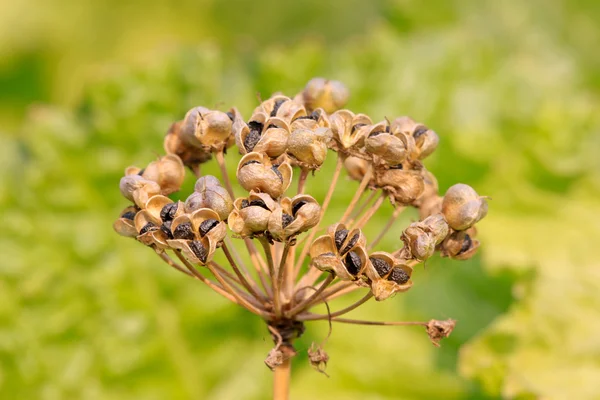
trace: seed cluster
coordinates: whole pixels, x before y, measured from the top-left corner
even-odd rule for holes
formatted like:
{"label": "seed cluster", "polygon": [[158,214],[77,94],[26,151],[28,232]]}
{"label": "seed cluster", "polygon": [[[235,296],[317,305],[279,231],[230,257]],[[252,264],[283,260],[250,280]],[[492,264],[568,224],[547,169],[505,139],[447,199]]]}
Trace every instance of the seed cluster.
{"label": "seed cluster", "polygon": [[[205,283],[220,294],[260,316],[267,322],[277,344],[275,353],[293,355],[292,341],[304,331],[304,322],[311,320],[343,321],[339,317],[359,306],[371,297],[380,301],[411,288],[413,269],[438,252],[441,256],[462,259],[472,258],[478,247],[475,224],[487,214],[487,201],[468,185],[456,184],[440,197],[435,176],[422,163],[438,147],[439,137],[433,130],[407,117],[374,122],[369,116],[343,109],[350,92],[339,82],[315,77],[297,96],[274,95],[257,106],[247,121],[235,107],[226,112],[196,106],[170,127],[164,140],[165,155],[144,168],[128,167],[120,183],[121,192],[131,203],[114,223],[115,230],[150,247],[171,266]],[[359,182],[356,194],[337,223],[327,227],[322,236],[315,237],[343,169],[349,178]],[[405,207],[419,208],[420,220],[409,225],[402,233],[397,248],[388,252],[371,250]],[[304,191],[309,174],[318,171],[332,152],[337,154],[337,162],[326,197],[320,202]],[[395,207],[393,217],[378,238],[369,242],[362,229],[387,200]],[[366,290],[365,298],[347,308],[324,315],[312,313],[310,308],[356,290]],[[226,151],[233,145],[242,156],[235,170],[237,183],[247,194],[236,198],[227,174]],[[193,192],[183,201],[173,201],[168,196],[181,188],[187,166],[197,177]],[[435,344],[453,330],[454,323],[433,320],[423,324]],[[201,164],[213,159],[220,165],[223,181],[200,172]],[[225,255],[229,269],[214,261],[215,253],[221,249]],[[293,174],[299,174],[297,191],[289,196]],[[321,348],[312,362],[325,362],[329,359]],[[269,357],[268,365],[275,369],[283,357]],[[206,277],[198,267],[205,267],[215,280]],[[242,248],[249,253],[246,260],[239,255]],[[231,238],[239,239],[235,247]]]}

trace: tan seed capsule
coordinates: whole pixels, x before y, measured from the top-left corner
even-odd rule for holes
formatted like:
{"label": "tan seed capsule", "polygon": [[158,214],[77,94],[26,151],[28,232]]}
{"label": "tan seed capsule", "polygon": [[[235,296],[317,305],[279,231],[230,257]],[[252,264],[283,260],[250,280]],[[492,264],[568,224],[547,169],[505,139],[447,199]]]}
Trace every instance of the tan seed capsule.
{"label": "tan seed capsule", "polygon": [[342,108],[347,102],[349,98],[349,91],[341,82],[333,80],[329,80],[322,78],[314,78],[308,82],[303,92],[303,98],[307,109],[312,110],[319,108],[324,109],[327,113],[331,113]]}
{"label": "tan seed capsule", "polygon": [[464,184],[456,184],[449,188],[444,197],[442,204],[442,211],[450,227],[455,230],[465,230],[472,226],[483,218],[487,213],[488,207],[487,202],[484,197],[479,196],[475,190],[469,186]]}

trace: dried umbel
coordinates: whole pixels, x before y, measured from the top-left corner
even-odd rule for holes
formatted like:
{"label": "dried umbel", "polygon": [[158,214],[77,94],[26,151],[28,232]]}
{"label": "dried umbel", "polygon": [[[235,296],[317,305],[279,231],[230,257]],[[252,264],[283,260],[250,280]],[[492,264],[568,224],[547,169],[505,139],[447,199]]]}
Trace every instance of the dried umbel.
{"label": "dried umbel", "polygon": [[[407,291],[420,282],[413,280],[413,271],[436,254],[458,260],[471,258],[479,247],[475,226],[487,213],[487,200],[465,184],[453,185],[440,197],[436,178],[422,163],[438,147],[439,137],[433,130],[405,116],[373,123],[371,117],[342,108],[348,99],[348,90],[338,81],[315,78],[294,98],[277,93],[258,105],[247,121],[235,107],[226,112],[196,106],[170,126],[164,141],[165,156],[151,162],[144,168],[128,167],[120,183],[120,191],[130,204],[120,212],[113,226],[120,235],[134,239],[149,247],[171,267],[204,283],[219,294],[264,319],[275,344],[264,363],[275,372],[275,395],[285,399],[285,386],[291,358],[295,356],[294,341],[304,332],[307,321],[322,321],[377,325],[418,325],[424,327],[434,346],[451,333],[455,325],[454,320],[419,322],[379,322],[350,319],[342,317],[372,298],[380,302]],[[391,250],[372,251],[406,207],[418,208],[420,219],[406,227]],[[362,229],[386,206],[393,215],[376,238],[369,240]],[[167,197],[179,190],[184,180],[185,165],[197,176],[193,192],[177,201]],[[329,359],[323,347],[327,339],[321,345],[311,347],[308,354],[311,364],[322,373]],[[356,291],[364,291],[363,298],[338,310],[329,310],[329,301]],[[343,174],[357,187],[352,199],[335,199],[336,188]],[[330,151],[336,153],[336,168],[328,177],[311,175],[321,168]],[[348,206],[329,228],[321,222],[331,211],[331,202]],[[220,178],[200,173],[201,164],[214,159],[221,172]],[[312,180],[314,184],[327,186],[326,197],[313,196],[306,188]],[[235,143],[241,160],[227,163],[224,152]],[[314,313],[314,307],[325,304],[328,314]],[[238,196],[234,196],[234,183],[228,179],[235,172],[237,183]],[[291,184],[295,172],[298,186]],[[248,251],[248,257],[242,257],[240,251]]]}

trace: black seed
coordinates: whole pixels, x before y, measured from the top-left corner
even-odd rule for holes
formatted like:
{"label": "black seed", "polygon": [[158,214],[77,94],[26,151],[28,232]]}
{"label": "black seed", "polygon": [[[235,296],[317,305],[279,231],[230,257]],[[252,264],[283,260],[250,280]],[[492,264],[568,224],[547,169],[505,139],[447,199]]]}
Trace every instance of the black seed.
{"label": "black seed", "polygon": [[419,125],[414,131],[413,133],[413,137],[416,139],[427,132],[428,128],[427,127],[423,125]]}
{"label": "black seed", "polygon": [[171,231],[171,227],[172,221],[166,221],[160,226],[160,230],[170,239],[173,239],[173,235]]}
{"label": "black seed", "polygon": [[385,129],[385,132],[390,133],[390,127],[388,124]]}
{"label": "black seed", "polygon": [[132,211],[128,211],[121,215],[121,218],[132,220],[133,220],[136,214],[136,213]]}
{"label": "black seed", "polygon": [[300,208],[306,204],[308,203],[305,201],[300,201],[293,205],[292,210],[292,215],[295,216]]}
{"label": "black seed", "polygon": [[294,219],[291,215],[284,213],[283,212],[282,219],[282,224],[283,228],[287,227]]}
{"label": "black seed", "polygon": [[242,167],[242,168],[248,165],[253,164],[260,164],[260,162],[259,161],[251,160],[253,161],[249,161],[243,164]]}
{"label": "black seed", "polygon": [[145,171],[145,168],[144,168],[140,170],[137,175],[142,176]]}
{"label": "black seed", "polygon": [[283,103],[287,101],[287,99],[280,99],[275,102],[274,107],[271,113],[270,112],[270,117],[275,117],[277,113],[278,110]]}
{"label": "black seed", "polygon": [[234,114],[230,111],[226,113],[230,120],[233,122],[234,118]]}
{"label": "black seed", "polygon": [[335,241],[336,247],[339,251],[348,234],[348,230],[345,229],[341,229],[335,232]]}
{"label": "black seed", "polygon": [[156,229],[156,225],[154,223],[150,222],[147,223],[147,224],[142,227],[139,233],[141,235],[149,231],[154,230]]}
{"label": "black seed", "polygon": [[345,264],[346,268],[350,274],[354,276],[358,274],[362,266],[362,261],[360,257],[357,253],[352,251],[345,258]]}
{"label": "black seed", "polygon": [[278,128],[278,126],[274,124],[269,124],[271,125],[268,125],[267,129],[276,128]]}
{"label": "black seed", "polygon": [[271,169],[272,169],[279,178],[282,183],[283,183],[283,177],[281,173],[278,169],[279,165],[273,165]]}
{"label": "black seed", "polygon": [[374,268],[377,272],[380,277],[384,276],[390,271],[391,267],[388,263],[383,260],[379,258],[377,258],[371,257],[370,260]]}
{"label": "black seed", "polygon": [[177,202],[173,202],[173,203],[166,204],[162,209],[160,213],[160,217],[163,222],[166,221],[172,221],[175,217],[178,208],[178,204]]}
{"label": "black seed", "polygon": [[358,233],[352,237],[347,245],[341,253],[342,254],[343,254],[349,251],[357,242],[360,236]]}
{"label": "black seed", "polygon": [[244,140],[244,148],[249,152],[253,151],[254,148],[259,141],[261,137],[261,131],[251,130],[246,136]]}
{"label": "black seed", "polygon": [[390,166],[390,169],[397,169],[401,170],[403,169],[403,165],[401,164],[396,164],[398,165]]}
{"label": "black seed", "polygon": [[371,138],[369,137],[374,137],[384,133],[384,131],[378,131],[370,133],[368,137]]}
{"label": "black seed", "polygon": [[402,285],[409,281],[410,277],[403,269],[399,268],[394,268],[390,274],[387,279],[394,282]]}
{"label": "black seed", "polygon": [[462,245],[461,249],[457,255],[459,255],[469,250],[472,246],[472,240],[470,236],[471,235],[466,234]]}
{"label": "black seed", "polygon": [[320,255],[324,256],[334,256],[336,255],[332,252],[327,252]]}
{"label": "black seed", "polygon": [[218,221],[214,219],[207,219],[200,224],[199,231],[200,236],[203,237],[212,229],[219,224],[219,221]]}
{"label": "black seed", "polygon": [[294,120],[307,119],[318,120],[318,114],[317,114],[314,112],[309,115],[299,117]]}
{"label": "black seed", "polygon": [[203,262],[206,262],[208,254],[208,252],[205,246],[200,241],[196,240],[192,240],[189,244],[190,248],[195,255],[199,259]]}
{"label": "black seed", "polygon": [[259,200],[254,200],[250,201],[249,206],[257,206],[262,208],[266,210],[269,210],[265,203],[262,200],[258,199]]}
{"label": "black seed", "polygon": [[248,200],[244,199],[243,199],[241,203],[241,209],[243,209],[250,206],[250,204]]}
{"label": "black seed", "polygon": [[175,239],[193,240],[195,237],[192,227],[191,223],[187,222],[178,225],[173,232],[173,235]]}

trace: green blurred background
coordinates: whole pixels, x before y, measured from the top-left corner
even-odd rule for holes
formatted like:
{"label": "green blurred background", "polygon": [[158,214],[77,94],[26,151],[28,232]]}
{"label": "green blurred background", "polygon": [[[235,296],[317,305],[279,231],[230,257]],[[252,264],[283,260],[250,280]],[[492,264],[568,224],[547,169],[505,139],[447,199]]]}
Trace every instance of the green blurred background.
{"label": "green blurred background", "polygon": [[[272,345],[261,322],[160,262],[147,248],[115,235],[110,225],[127,202],[119,196],[118,181],[126,165],[144,165],[162,151],[162,138],[170,123],[197,104],[225,109],[234,104],[247,117],[259,100],[278,90],[293,96],[313,75],[343,80],[352,91],[349,107],[381,119],[407,114],[435,129],[441,137],[441,146],[425,164],[438,176],[441,190],[461,181],[492,197],[489,216],[480,224],[481,251],[472,261],[460,262],[436,258],[417,271],[412,291],[382,303],[368,303],[352,316],[384,320],[456,318],[459,326],[438,350],[420,329],[336,325],[327,344],[330,379],[310,368],[305,349],[327,335],[327,323],[313,322],[297,346],[301,354],[294,362],[292,397],[298,399],[600,399],[600,266],[596,256],[600,238],[600,35],[600,3],[593,1],[442,1],[395,0],[327,2],[323,1],[117,1],[89,2],[24,0],[0,2],[0,359],[0,399],[269,399],[272,373],[261,363]],[[322,199],[335,159],[329,156],[325,169],[309,182],[309,192]],[[354,193],[356,183],[341,185],[328,218],[333,221]],[[379,247],[398,248],[398,233],[417,214],[409,212]],[[389,205],[368,226],[371,238],[390,213]],[[184,185],[189,194],[193,178]]]}

